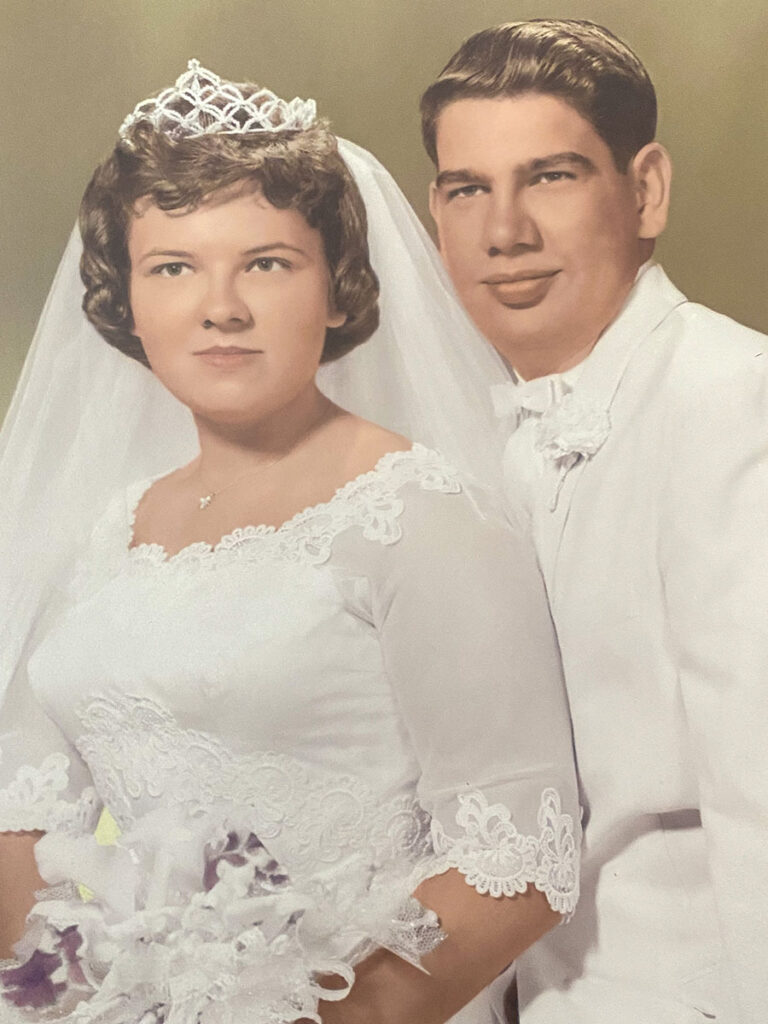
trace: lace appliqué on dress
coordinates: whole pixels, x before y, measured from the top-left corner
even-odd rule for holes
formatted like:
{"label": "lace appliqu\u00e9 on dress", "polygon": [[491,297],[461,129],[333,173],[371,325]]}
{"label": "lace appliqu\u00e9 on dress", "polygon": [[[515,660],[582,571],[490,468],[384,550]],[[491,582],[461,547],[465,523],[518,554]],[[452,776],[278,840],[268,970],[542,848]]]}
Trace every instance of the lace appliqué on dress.
{"label": "lace appliqu\u00e9 on dress", "polygon": [[578,897],[578,863],[572,816],[562,811],[560,796],[554,788],[546,788],[542,794],[538,818],[539,836],[523,835],[514,824],[509,809],[499,803],[490,805],[480,790],[460,795],[456,821],[463,834],[458,837],[449,836],[439,821],[433,818],[431,828],[433,845],[438,861],[431,874],[440,873],[450,868],[458,869],[478,893],[511,897],[526,890],[529,883],[545,894],[552,909],[563,914],[573,913]]}
{"label": "lace appliqu\u00e9 on dress", "polygon": [[365,924],[365,933],[415,963],[431,941],[439,941],[437,918],[417,918],[401,904],[410,897],[413,865],[431,856],[429,817],[412,795],[405,794],[383,802],[358,779],[305,764],[294,758],[274,752],[234,753],[213,735],[182,727],[167,710],[149,698],[125,695],[96,697],[79,714],[85,730],[77,743],[101,795],[123,831],[142,830],[142,818],[151,817],[156,806],[184,808],[186,814],[239,822],[273,850],[294,881],[308,882],[327,869],[344,862],[351,873],[336,895],[350,894],[347,916]]}
{"label": "lace appliqu\u00e9 on dress", "polygon": [[235,753],[210,733],[182,727],[169,711],[150,698],[121,694],[93,698],[78,714],[85,730],[76,744],[87,763],[99,793],[122,828],[131,827],[138,816],[152,808],[155,801],[205,812],[217,806],[246,809],[254,832],[263,838],[290,835],[291,868],[333,863],[351,851],[371,848],[374,865],[401,855],[418,856],[428,842],[428,817],[411,796],[401,796],[384,804],[359,780],[310,765],[276,752]]}
{"label": "lace appliqu\u00e9 on dress", "polygon": [[[35,1020],[60,1019],[72,1024],[121,1024],[157,1010],[162,1021],[170,1008],[177,1024],[202,1024],[250,1018],[266,1024],[319,1019],[317,1000],[343,998],[354,980],[354,964],[376,947],[385,947],[415,965],[444,939],[437,916],[410,897],[414,865],[431,857],[428,816],[408,793],[384,802],[358,780],[275,753],[234,753],[208,733],[183,728],[166,709],[147,698],[117,695],[91,700],[79,715],[86,729],[78,744],[106,803],[120,812],[122,833],[115,846],[102,846],[90,835],[47,834],[39,845],[42,874],[55,885],[75,866],[93,897],[87,902],[51,889],[32,911],[36,929],[29,959],[3,976],[5,999],[19,1007],[33,1007],[41,980],[52,990]],[[327,974],[343,978],[345,989],[324,990],[321,980]],[[69,997],[81,999],[76,1009],[61,1016]]]}
{"label": "lace appliqu\u00e9 on dress", "polygon": [[26,765],[19,768],[13,781],[0,791],[0,831],[18,832],[23,831],[78,831],[95,823],[98,812],[98,802],[93,788],[86,788],[77,801],[63,800],[61,794],[65,792],[69,784],[69,758],[63,753],[52,753],[46,757],[39,767]]}

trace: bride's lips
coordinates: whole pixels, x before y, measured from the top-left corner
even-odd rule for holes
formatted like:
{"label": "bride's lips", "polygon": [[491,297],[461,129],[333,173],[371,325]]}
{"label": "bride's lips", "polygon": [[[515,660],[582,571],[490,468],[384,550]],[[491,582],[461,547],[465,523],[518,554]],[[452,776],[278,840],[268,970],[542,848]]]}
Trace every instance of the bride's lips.
{"label": "bride's lips", "polygon": [[253,356],[262,354],[262,350],[257,350],[235,346],[213,346],[203,350],[195,351],[194,355],[210,365],[219,367],[238,366]]}
{"label": "bride's lips", "polygon": [[547,270],[545,271],[523,271],[512,274],[495,274],[483,279],[482,283],[487,286],[494,296],[501,304],[510,308],[521,309],[537,305],[546,296],[560,270]]}

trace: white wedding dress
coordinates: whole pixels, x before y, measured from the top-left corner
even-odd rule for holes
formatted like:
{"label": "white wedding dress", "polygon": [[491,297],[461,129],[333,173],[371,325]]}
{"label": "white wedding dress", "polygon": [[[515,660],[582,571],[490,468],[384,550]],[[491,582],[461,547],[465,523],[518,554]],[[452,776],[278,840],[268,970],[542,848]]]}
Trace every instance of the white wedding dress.
{"label": "white wedding dress", "polygon": [[[408,896],[423,878],[456,867],[479,892],[510,899],[532,882],[563,915],[572,911],[577,897],[579,822],[568,715],[543,589],[527,539],[513,530],[479,487],[460,479],[439,455],[419,445],[389,455],[326,502],[300,513],[281,527],[245,527],[211,546],[195,543],[170,557],[158,544],[131,546],[133,513],[149,481],[133,486],[105,511],[75,571],[37,626],[26,670],[11,685],[0,717],[0,831],[43,830],[36,856],[49,888],[40,893],[14,966],[2,972],[3,1012],[17,1019],[127,1024],[163,1020],[168,1024],[279,1024],[313,1016],[318,999],[346,994],[355,963],[378,944],[415,963],[443,938],[438,920]],[[106,846],[92,836],[102,807],[110,809],[122,835]],[[339,975],[348,987],[324,994],[320,978]]]}

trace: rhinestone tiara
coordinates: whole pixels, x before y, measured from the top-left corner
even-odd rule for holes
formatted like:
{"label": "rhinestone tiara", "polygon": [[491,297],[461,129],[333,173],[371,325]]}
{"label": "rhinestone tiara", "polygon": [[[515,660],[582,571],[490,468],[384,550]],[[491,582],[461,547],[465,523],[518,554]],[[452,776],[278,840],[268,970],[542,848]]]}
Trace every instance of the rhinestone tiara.
{"label": "rhinestone tiara", "polygon": [[191,138],[208,134],[244,134],[254,132],[275,132],[307,129],[316,122],[316,104],[313,99],[303,100],[297,97],[288,103],[267,89],[259,89],[246,97],[241,90],[242,86],[225,80],[200,65],[199,61],[193,59],[188,62],[188,70],[177,79],[173,87],[166,88],[156,96],[140,102],[120,126],[118,137],[130,146],[131,129],[138,123],[149,122],[154,128],[173,139]]}

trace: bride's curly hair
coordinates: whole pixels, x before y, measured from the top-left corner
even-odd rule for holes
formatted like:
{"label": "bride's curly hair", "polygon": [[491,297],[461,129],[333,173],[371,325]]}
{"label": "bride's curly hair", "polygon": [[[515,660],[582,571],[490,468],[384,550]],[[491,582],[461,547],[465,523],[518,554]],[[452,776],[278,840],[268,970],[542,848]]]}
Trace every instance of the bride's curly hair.
{"label": "bride's curly hair", "polygon": [[163,210],[195,209],[229,189],[254,187],[275,207],[297,209],[322,236],[331,279],[330,289],[333,308],[347,316],[342,326],[327,328],[321,362],[333,361],[368,339],[378,326],[378,280],[369,262],[366,210],[357,187],[338,150],[335,137],[322,120],[308,129],[235,135],[211,134],[173,140],[145,121],[133,125],[127,139],[122,140],[94,173],[82,200],[79,223],[83,244],[80,272],[85,285],[84,312],[108,343],[145,365],[149,364],[140,339],[133,332],[134,324],[129,297],[130,261],[127,240],[130,222],[139,200],[147,198]]}

